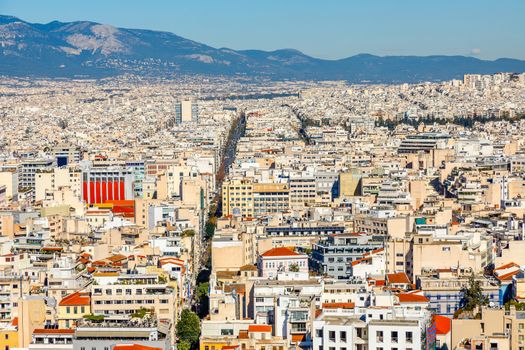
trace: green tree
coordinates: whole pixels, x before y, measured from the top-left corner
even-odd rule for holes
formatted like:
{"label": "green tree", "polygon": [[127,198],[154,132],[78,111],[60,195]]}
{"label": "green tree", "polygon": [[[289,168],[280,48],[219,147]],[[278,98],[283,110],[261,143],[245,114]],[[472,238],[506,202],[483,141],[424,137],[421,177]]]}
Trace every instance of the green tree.
{"label": "green tree", "polygon": [[176,329],[177,336],[180,343],[187,342],[192,349],[195,349],[198,345],[200,333],[200,321],[199,317],[195,313],[188,309],[184,309],[181,314],[181,317],[177,324]]}
{"label": "green tree", "polygon": [[289,271],[292,272],[299,272],[299,270],[300,270],[298,265],[296,264],[291,264],[289,267]]}
{"label": "green tree", "polygon": [[463,309],[467,311],[475,310],[476,306],[480,306],[487,305],[489,301],[488,297],[484,296],[482,290],[481,285],[479,280],[476,280],[474,274],[469,277],[468,286],[464,287],[462,291],[463,293],[462,301]]}
{"label": "green tree", "polygon": [[190,350],[191,348],[191,344],[189,342],[185,341],[179,341],[177,345],[177,349],[180,350]]}
{"label": "green tree", "polygon": [[198,306],[197,304],[197,309],[198,315],[201,319],[207,316],[209,311],[209,298],[208,294],[209,288],[209,282],[198,283],[196,290],[196,295]]}
{"label": "green tree", "polygon": [[194,237],[195,235],[195,230],[191,229],[185,229],[181,234],[182,237]]}
{"label": "green tree", "polygon": [[205,283],[200,283],[197,287],[197,297],[199,301],[208,296],[209,284],[208,282],[203,282]]}

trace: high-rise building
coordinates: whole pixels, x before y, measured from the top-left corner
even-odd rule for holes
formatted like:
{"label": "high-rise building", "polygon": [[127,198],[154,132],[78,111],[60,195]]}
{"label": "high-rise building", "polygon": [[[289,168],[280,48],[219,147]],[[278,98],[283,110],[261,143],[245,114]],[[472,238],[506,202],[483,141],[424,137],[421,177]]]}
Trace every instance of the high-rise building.
{"label": "high-rise building", "polygon": [[198,112],[198,104],[193,100],[186,99],[184,100],[180,100],[176,102],[175,109],[175,120],[176,124],[189,123],[191,122],[198,123],[199,119]]}

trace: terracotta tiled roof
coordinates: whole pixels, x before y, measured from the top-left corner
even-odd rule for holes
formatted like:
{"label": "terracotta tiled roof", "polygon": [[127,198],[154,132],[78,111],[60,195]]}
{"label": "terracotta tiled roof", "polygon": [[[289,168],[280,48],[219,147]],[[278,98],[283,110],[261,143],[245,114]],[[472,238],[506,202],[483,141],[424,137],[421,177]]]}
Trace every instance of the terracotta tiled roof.
{"label": "terracotta tiled roof", "polygon": [[398,272],[400,273],[387,274],[387,280],[389,284],[409,284],[411,283],[407,275],[403,272]]}
{"label": "terracotta tiled roof", "polygon": [[352,309],[355,307],[355,303],[349,302],[335,302],[333,303],[323,303],[322,306],[323,309],[335,309],[339,308],[346,309]]}
{"label": "terracotta tiled roof", "polygon": [[280,247],[276,248],[274,248],[269,250],[262,254],[263,257],[270,257],[289,256],[296,256],[301,255],[288,248]]}
{"label": "terracotta tiled roof", "polygon": [[85,292],[76,292],[74,293],[69,295],[65,297],[60,301],[59,306],[83,306],[90,305],[90,297],[89,293]]}
{"label": "terracotta tiled roof", "polygon": [[429,302],[429,299],[417,291],[418,292],[402,293],[398,294],[397,296],[399,300],[400,303],[420,303]]}
{"label": "terracotta tiled roof", "polygon": [[447,334],[450,332],[451,328],[451,319],[445,316],[438,315],[434,315],[434,322],[436,326],[436,333],[439,334]]}
{"label": "terracotta tiled roof", "polygon": [[118,254],[119,255],[114,255],[107,258],[107,260],[111,261],[112,262],[119,262],[127,259],[128,258],[124,255]]}
{"label": "terracotta tiled roof", "polygon": [[512,277],[515,275],[519,274],[521,271],[519,268],[518,270],[512,271],[506,274],[502,275],[497,275],[496,278],[501,281],[505,281],[512,280]]}
{"label": "terracotta tiled roof", "polygon": [[249,325],[248,330],[248,332],[272,332],[272,326],[270,325]]}
{"label": "terracotta tiled roof", "polygon": [[519,265],[513,262],[512,262],[505,264],[498,267],[493,270],[497,270],[495,271],[499,270],[502,270],[513,267],[519,267]]}
{"label": "terracotta tiled roof", "polygon": [[305,340],[305,335],[303,334],[292,334],[292,341],[296,343],[301,342]]}

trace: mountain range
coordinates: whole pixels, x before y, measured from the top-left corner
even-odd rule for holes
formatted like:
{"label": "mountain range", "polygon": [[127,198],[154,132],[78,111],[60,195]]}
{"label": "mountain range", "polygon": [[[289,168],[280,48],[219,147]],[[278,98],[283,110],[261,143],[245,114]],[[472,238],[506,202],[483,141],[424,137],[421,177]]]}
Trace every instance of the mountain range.
{"label": "mountain range", "polygon": [[0,15],[0,75],[31,77],[73,78],[78,77],[100,78],[128,73],[150,76],[172,76],[176,74],[198,74],[255,77],[263,77],[272,79],[345,80],[350,82],[391,83],[447,80],[461,77],[466,73],[489,74],[499,72],[525,72],[525,60],[503,58],[491,61],[464,56],[376,56],[368,54],[361,54],[338,60],[326,60],[312,57],[294,49],[285,49],[273,51],[249,50],[234,50],[226,48],[216,48],[178,36],[168,32],[138,29],[117,28],[110,25],[84,21],[66,23],[55,21],[46,24],[30,23],[15,17]]}

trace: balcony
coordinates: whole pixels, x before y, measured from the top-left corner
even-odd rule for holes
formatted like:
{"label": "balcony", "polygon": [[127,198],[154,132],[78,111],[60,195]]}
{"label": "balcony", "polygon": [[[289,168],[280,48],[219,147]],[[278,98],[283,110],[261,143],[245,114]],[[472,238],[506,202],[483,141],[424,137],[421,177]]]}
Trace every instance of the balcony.
{"label": "balcony", "polygon": [[292,323],[291,331],[289,331],[293,334],[305,334],[307,330],[306,325],[306,323],[294,323],[293,325]]}

